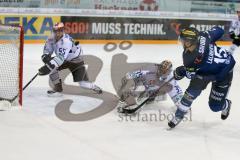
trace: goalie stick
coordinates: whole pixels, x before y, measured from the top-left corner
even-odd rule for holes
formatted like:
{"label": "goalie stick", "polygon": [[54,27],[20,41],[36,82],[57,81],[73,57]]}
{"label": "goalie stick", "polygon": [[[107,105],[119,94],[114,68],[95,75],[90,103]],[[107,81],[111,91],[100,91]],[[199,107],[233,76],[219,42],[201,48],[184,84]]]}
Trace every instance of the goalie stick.
{"label": "goalie stick", "polygon": [[[154,92],[155,93],[153,93],[146,99],[140,104],[135,108],[133,109],[122,108],[122,112],[120,113],[129,114],[133,114],[134,113],[142,107],[150,98],[151,97],[157,92]],[[170,79],[162,85],[161,85],[157,91],[158,92],[159,91],[161,91],[159,90],[175,78],[173,77]]]}

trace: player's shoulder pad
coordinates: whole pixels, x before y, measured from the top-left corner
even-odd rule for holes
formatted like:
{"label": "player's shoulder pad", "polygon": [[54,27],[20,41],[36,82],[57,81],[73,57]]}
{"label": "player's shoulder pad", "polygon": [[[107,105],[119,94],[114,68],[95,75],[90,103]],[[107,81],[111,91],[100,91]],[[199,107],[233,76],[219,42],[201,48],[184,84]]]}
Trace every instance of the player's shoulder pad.
{"label": "player's shoulder pad", "polygon": [[207,31],[210,37],[211,41],[215,42],[216,41],[220,39],[223,35],[224,34],[224,30],[220,27],[218,26],[214,26],[216,27],[211,28],[211,30]]}
{"label": "player's shoulder pad", "polygon": [[71,41],[72,43],[72,39],[68,34],[64,34],[62,39],[64,39],[66,41]]}
{"label": "player's shoulder pad", "polygon": [[202,31],[202,33],[201,31],[199,35],[201,36],[199,37],[203,36],[201,37],[206,37],[210,38],[210,35],[208,31]]}

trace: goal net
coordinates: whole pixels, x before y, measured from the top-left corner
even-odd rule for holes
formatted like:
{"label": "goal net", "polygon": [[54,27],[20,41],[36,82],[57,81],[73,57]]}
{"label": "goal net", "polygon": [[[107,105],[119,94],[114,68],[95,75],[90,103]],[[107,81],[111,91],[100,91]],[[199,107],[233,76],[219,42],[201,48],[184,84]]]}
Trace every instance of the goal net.
{"label": "goal net", "polygon": [[22,27],[18,27],[2,25],[0,23],[0,103],[6,101],[10,102],[13,105],[22,105],[22,83],[23,63],[23,31]]}

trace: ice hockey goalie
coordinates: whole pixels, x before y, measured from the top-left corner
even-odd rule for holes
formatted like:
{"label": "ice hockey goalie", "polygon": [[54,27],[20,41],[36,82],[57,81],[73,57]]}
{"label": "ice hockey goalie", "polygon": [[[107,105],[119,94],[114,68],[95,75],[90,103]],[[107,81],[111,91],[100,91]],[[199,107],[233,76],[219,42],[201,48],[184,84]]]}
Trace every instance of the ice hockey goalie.
{"label": "ice hockey goalie", "polygon": [[[161,86],[173,77],[172,67],[172,63],[168,60],[164,60],[159,64],[155,64],[147,66],[145,70],[137,70],[132,72],[128,72],[122,79],[121,82],[122,82],[121,86],[118,91],[118,94],[120,97],[118,108],[118,110],[121,114],[122,108],[130,107],[136,105],[139,100],[140,102],[142,98],[149,98],[148,102],[145,104],[149,104],[153,102],[154,102],[155,98],[160,95],[168,94],[175,105],[177,106],[183,95],[182,89],[180,87],[177,83],[177,81],[173,79],[166,85],[159,90],[160,85]],[[130,81],[129,80],[133,80],[135,85],[130,87],[126,84]],[[140,87],[144,88],[142,89],[144,90],[139,90]]]}

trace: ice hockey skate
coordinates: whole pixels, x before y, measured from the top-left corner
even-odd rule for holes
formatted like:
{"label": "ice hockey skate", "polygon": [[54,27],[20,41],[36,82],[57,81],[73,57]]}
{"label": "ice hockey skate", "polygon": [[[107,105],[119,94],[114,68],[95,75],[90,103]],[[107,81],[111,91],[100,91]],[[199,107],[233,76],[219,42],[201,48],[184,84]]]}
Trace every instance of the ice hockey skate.
{"label": "ice hockey skate", "polygon": [[97,86],[93,88],[93,91],[98,94],[102,94],[103,92],[101,88]]}
{"label": "ice hockey skate", "polygon": [[168,122],[168,125],[170,128],[174,128],[183,120],[184,116],[186,113],[178,109],[177,110],[175,114],[175,115],[172,120]]}
{"label": "ice hockey skate", "polygon": [[231,101],[227,99],[226,100],[226,106],[224,110],[222,110],[221,117],[222,120],[226,120],[228,117],[230,112],[231,106]]}
{"label": "ice hockey skate", "polygon": [[63,96],[62,92],[58,92],[53,90],[48,90],[47,93],[48,96],[51,97],[59,97]]}
{"label": "ice hockey skate", "polygon": [[168,122],[168,126],[171,128],[175,128],[182,120],[183,118],[178,117],[174,117],[171,121]]}

